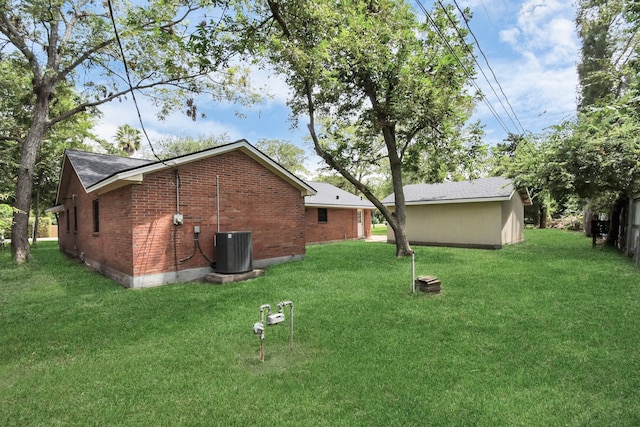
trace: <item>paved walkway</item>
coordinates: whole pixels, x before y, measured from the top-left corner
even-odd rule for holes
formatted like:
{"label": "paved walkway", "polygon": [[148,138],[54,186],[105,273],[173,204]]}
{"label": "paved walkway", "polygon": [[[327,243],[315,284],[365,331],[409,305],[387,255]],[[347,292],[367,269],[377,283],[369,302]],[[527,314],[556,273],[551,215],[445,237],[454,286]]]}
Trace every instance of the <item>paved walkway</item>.
{"label": "paved walkway", "polygon": [[387,241],[387,236],[385,235],[371,235],[370,237],[365,240],[368,242],[379,242],[386,243]]}

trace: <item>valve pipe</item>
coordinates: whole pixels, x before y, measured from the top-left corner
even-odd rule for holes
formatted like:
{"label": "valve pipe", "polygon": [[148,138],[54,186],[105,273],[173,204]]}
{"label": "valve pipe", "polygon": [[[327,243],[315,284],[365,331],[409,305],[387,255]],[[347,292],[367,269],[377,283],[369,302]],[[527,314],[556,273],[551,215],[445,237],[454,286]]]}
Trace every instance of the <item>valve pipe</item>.
{"label": "valve pipe", "polygon": [[279,312],[282,312],[283,308],[283,307],[288,305],[290,308],[290,332],[289,347],[291,352],[293,349],[293,302],[291,301],[285,301],[278,304],[278,308]]}
{"label": "valve pipe", "polygon": [[[263,327],[260,337],[260,362],[264,362],[265,353],[264,342],[264,332],[265,328]],[[259,320],[262,325],[265,325],[264,320],[264,310],[267,309],[267,315],[269,315],[271,310],[271,306],[268,304],[264,304],[260,306],[260,316]]]}
{"label": "valve pipe", "polygon": [[411,257],[412,255],[412,294],[415,294],[415,252],[412,252]]}

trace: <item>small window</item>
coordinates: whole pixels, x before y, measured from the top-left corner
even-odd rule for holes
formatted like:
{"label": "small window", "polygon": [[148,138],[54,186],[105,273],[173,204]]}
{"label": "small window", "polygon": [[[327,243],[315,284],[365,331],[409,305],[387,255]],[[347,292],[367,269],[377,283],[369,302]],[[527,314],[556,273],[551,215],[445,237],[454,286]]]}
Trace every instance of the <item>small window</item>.
{"label": "small window", "polygon": [[328,220],[327,209],[325,208],[318,208],[318,222],[321,223],[326,223]]}
{"label": "small window", "polygon": [[66,231],[69,232],[70,232],[70,218],[69,209],[67,209],[66,212]]}
{"label": "small window", "polygon": [[73,211],[74,209],[74,232],[77,232],[78,230],[78,224],[77,211],[77,207],[74,206]]}
{"label": "small window", "polygon": [[100,230],[99,211],[99,200],[94,200],[93,203],[93,232],[97,234]]}

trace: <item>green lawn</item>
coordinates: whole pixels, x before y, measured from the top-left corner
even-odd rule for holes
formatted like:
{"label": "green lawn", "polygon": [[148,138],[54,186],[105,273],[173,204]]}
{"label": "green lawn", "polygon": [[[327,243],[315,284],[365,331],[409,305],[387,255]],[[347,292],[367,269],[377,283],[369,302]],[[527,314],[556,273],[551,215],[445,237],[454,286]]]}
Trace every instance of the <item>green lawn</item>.
{"label": "green lawn", "polygon": [[[104,425],[339,426],[483,425],[488,426],[597,426],[640,425],[640,270],[617,252],[592,247],[589,238],[555,230],[529,230],[526,243],[498,251],[416,247],[416,275],[432,274],[442,279],[442,294],[411,296],[411,259],[395,259],[393,245],[355,241],[308,247],[306,260],[273,267],[260,279],[230,285],[184,284],[145,290],[127,290],[60,254],[54,242],[39,242],[30,266],[13,267],[8,251],[0,253],[0,426]],[[266,362],[259,362],[259,338],[251,332],[262,303],[275,304],[283,300],[294,300],[295,338],[293,353],[288,350],[288,323],[266,328]]]}
{"label": "green lawn", "polygon": [[374,235],[381,235],[386,236],[387,234],[387,225],[385,224],[373,224],[371,230],[371,234]]}

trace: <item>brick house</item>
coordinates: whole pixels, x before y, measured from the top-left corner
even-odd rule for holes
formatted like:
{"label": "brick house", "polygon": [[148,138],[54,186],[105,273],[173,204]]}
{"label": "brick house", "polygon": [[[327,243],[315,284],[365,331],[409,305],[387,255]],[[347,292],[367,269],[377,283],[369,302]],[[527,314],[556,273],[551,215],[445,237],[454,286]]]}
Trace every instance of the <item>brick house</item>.
{"label": "brick house", "polygon": [[211,264],[216,261],[215,232],[251,231],[253,267],[260,268],[276,263],[303,258],[305,253],[305,196],[312,196],[316,193],[312,187],[292,174],[243,139],[233,143],[158,162],[70,150],[65,151],[55,207],[51,209],[58,215],[60,249],[70,255],[80,257],[88,264],[127,287],[141,288],[197,279],[212,271]]}
{"label": "brick house", "polygon": [[306,235],[307,244],[330,242],[344,240],[360,239],[370,237],[371,233],[372,212],[374,205],[370,202],[330,184],[322,182],[307,182],[308,185],[316,190],[317,194],[305,198],[305,213]]}

